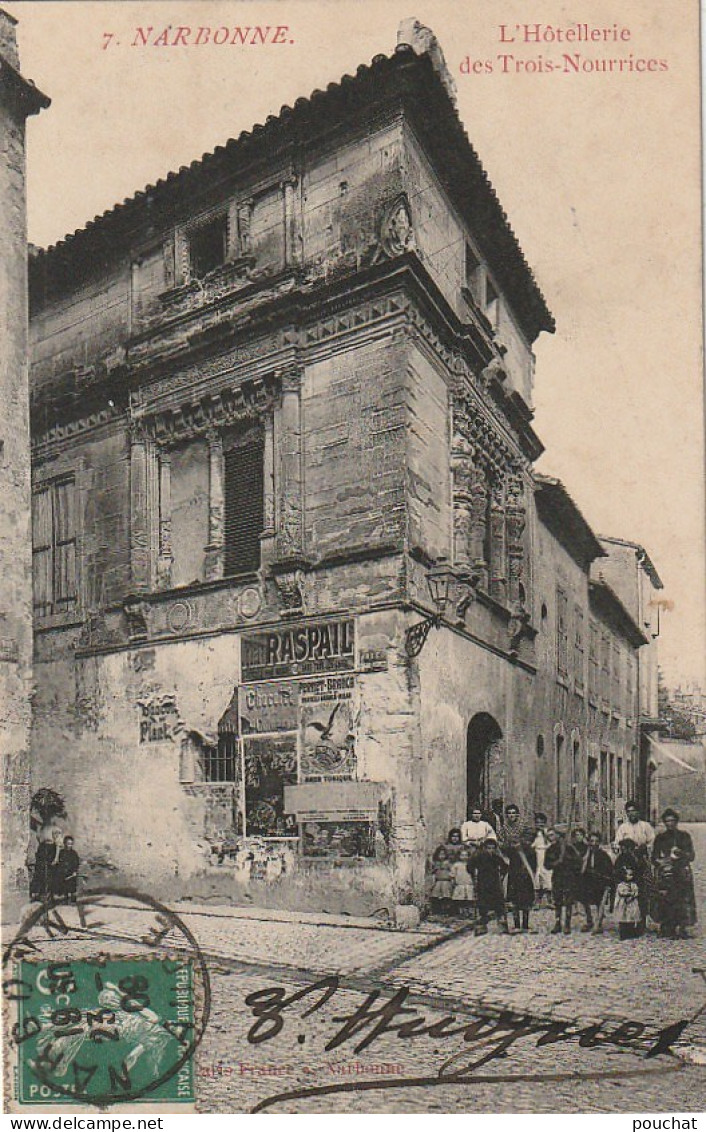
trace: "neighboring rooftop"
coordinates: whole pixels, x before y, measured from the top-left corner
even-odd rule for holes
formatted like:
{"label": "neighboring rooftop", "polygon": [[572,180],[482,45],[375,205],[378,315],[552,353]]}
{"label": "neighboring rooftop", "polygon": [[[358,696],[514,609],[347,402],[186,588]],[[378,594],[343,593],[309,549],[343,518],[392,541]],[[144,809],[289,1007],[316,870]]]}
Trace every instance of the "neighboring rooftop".
{"label": "neighboring rooftop", "polygon": [[270,158],[295,144],[316,139],[337,123],[359,124],[362,110],[401,100],[417,126],[439,176],[485,253],[501,286],[531,340],[542,331],[554,332],[555,322],[495,192],[459,118],[453,99],[453,92],[439,64],[440,50],[433,35],[424,48],[401,42],[392,56],[376,55],[369,66],[358,66],[355,76],[344,75],[341,80],[281,108],[279,112],[240,135],[117,204],[33,258],[37,260],[59,258],[67,264],[74,254],[85,254],[130,235],[149,215],[150,223],[167,222],[169,214],[187,209],[190,200],[212,180],[244,171],[256,160]]}
{"label": "neighboring rooftop", "polygon": [[647,551],[641,544],[620,538],[599,535],[600,542],[625,547],[635,551],[638,564],[642,566],[649,577],[655,589],[663,589],[664,585]]}

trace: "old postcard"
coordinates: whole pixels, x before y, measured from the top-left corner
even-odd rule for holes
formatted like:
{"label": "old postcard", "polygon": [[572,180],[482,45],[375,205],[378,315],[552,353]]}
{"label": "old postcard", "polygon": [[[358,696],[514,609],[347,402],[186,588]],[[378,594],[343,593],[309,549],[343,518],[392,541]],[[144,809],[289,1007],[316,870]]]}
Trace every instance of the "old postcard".
{"label": "old postcard", "polygon": [[641,1130],[660,1112],[693,1127],[706,1095],[706,720],[699,66],[697,3],[437,0],[268,0],[46,3],[10,0],[0,14],[0,466],[0,728],[3,762],[4,1107],[16,1114],[170,1114],[320,1113],[639,1113]]}

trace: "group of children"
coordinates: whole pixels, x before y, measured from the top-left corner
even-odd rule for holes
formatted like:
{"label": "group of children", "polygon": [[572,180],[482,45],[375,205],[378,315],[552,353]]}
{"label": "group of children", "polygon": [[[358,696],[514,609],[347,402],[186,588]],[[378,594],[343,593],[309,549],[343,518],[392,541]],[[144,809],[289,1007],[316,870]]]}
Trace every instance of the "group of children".
{"label": "group of children", "polygon": [[529,932],[530,909],[545,900],[554,910],[553,934],[570,934],[574,906],[581,903],[586,916],[582,931],[602,932],[604,916],[611,908],[621,939],[632,938],[644,931],[645,912],[642,899],[642,861],[632,841],[623,841],[614,861],[600,844],[600,834],[577,828],[570,832],[564,825],[548,829],[546,814],[536,813],[533,827],[521,821],[517,806],[506,806],[504,821],[496,828],[476,809],[461,827],[450,829],[446,843],[438,846],[432,856],[431,912],[440,915],[476,916],[475,934],[486,934],[491,916],[496,919],[502,932],[510,933],[509,913],[511,909],[516,931]]}

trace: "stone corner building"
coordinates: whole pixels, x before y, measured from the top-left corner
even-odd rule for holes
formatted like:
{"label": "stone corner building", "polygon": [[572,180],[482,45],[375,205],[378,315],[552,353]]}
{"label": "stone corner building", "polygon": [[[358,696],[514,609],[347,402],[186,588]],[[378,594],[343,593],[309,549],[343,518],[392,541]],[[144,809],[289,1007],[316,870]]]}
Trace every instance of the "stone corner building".
{"label": "stone corner building", "polygon": [[6,898],[19,887],[26,889],[26,854],[29,838],[30,767],[29,760],[32,677],[32,601],[30,519],[30,456],[27,315],[27,247],[25,177],[25,120],[50,104],[48,98],[20,74],[14,17],[0,8],[0,497],[0,737],[0,754],[3,770],[3,891]]}
{"label": "stone corner building", "polygon": [[[453,86],[432,33],[407,23],[396,49],[129,199],[31,262],[36,661],[35,784],[61,792],[88,875],[134,880],[154,892],[359,912],[424,903],[426,856],[474,802],[540,804],[553,816],[590,818],[609,832],[615,808],[639,780],[636,657],[648,638],[624,602],[590,567],[607,553],[562,487],[532,471],[543,448],[532,427],[533,343],[554,321],[455,109]],[[450,591],[439,626],[408,631],[432,613],[427,572],[442,565]]]}

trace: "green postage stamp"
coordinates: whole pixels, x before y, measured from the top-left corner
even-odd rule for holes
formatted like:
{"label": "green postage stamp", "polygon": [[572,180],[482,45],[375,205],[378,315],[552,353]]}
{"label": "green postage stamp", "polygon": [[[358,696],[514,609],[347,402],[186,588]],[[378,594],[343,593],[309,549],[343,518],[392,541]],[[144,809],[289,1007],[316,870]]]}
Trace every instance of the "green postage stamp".
{"label": "green postage stamp", "polygon": [[17,1049],[15,1097],[22,1104],[88,1103],[109,1105],[141,1098],[170,1103],[194,1102],[193,1047],[194,1023],[194,976],[192,960],[154,957],[83,958],[59,962],[22,960],[16,964],[13,987],[17,1010],[12,1036]]}

